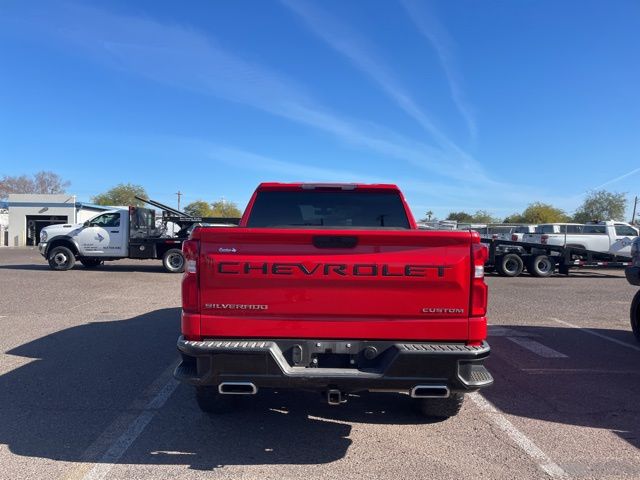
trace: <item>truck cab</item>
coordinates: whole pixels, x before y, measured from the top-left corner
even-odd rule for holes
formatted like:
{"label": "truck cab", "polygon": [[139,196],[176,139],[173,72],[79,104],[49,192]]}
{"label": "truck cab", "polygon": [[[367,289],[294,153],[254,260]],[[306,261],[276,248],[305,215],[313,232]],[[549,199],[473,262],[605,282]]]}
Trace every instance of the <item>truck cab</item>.
{"label": "truck cab", "polygon": [[62,247],[70,251],[81,259],[91,257],[99,258],[110,257],[122,258],[128,256],[128,239],[129,219],[128,210],[120,208],[106,211],[97,215],[83,223],[71,224],[53,225],[43,228],[40,234],[40,242],[38,246],[40,252],[45,258],[49,258],[49,254],[56,250],[55,254],[50,258],[53,262],[52,268],[61,269],[70,264],[70,258],[67,252],[59,247]]}

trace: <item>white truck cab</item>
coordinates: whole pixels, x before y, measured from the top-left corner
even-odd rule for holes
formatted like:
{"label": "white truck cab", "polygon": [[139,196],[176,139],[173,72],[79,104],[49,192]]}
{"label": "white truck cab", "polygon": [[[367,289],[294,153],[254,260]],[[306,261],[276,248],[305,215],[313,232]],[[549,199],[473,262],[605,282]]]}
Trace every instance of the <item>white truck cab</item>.
{"label": "white truck cab", "polygon": [[128,235],[129,221],[128,210],[122,209],[113,209],[100,214],[83,223],[75,224],[52,225],[42,229],[40,236],[39,250],[42,254],[52,240],[65,238],[75,245],[80,257],[128,257]]}

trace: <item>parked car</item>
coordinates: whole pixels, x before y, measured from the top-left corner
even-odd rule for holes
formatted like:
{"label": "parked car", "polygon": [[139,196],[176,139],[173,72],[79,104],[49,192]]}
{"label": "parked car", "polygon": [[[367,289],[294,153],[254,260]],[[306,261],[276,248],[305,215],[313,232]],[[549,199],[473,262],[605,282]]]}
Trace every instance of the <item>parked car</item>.
{"label": "parked car", "polygon": [[[627,267],[625,270],[626,277],[629,283],[633,285],[640,286],[640,239],[638,236],[632,244],[630,252],[632,257],[632,265]],[[630,310],[630,321],[632,330],[637,340],[640,342],[640,289],[633,298]]]}

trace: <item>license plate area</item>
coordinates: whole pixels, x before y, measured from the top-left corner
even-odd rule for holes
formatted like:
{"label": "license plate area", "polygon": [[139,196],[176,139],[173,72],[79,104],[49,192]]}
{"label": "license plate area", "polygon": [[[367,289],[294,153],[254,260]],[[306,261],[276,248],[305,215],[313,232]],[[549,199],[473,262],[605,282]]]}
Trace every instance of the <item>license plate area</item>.
{"label": "license plate area", "polygon": [[291,367],[324,368],[340,368],[351,369],[356,368],[363,363],[365,353],[372,349],[359,341],[310,340],[308,341],[300,341],[288,346],[282,351],[285,357]]}

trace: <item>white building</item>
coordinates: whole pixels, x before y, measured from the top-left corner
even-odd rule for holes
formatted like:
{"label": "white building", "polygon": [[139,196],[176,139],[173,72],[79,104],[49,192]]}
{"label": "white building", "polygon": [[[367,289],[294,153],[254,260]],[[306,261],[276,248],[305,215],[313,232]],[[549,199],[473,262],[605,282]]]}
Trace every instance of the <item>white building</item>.
{"label": "white building", "polygon": [[[81,223],[101,212],[110,208],[106,207],[77,202],[75,196],[66,194],[53,195],[33,194],[10,194],[8,200],[8,246],[37,246],[40,231],[43,227],[54,224]],[[2,238],[0,238],[0,245],[2,245]]]}

